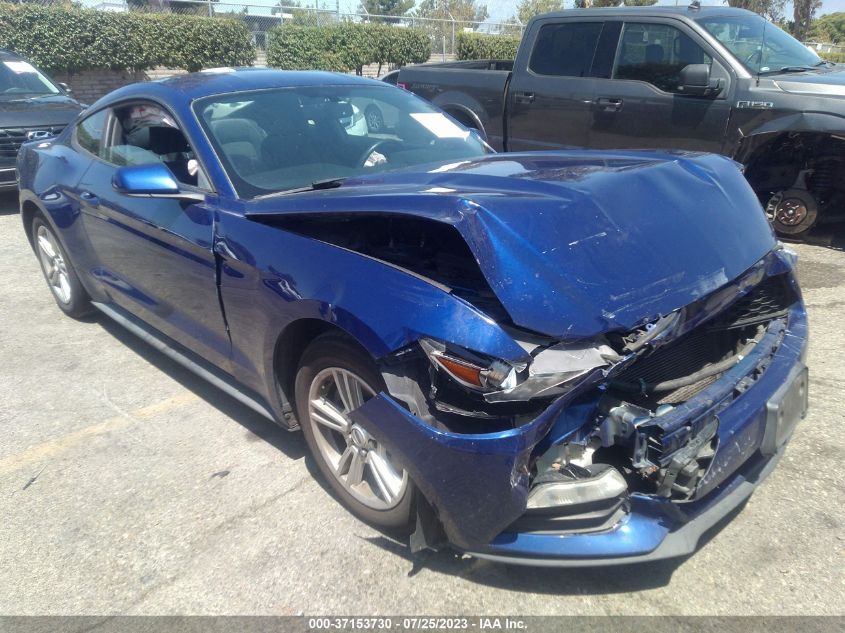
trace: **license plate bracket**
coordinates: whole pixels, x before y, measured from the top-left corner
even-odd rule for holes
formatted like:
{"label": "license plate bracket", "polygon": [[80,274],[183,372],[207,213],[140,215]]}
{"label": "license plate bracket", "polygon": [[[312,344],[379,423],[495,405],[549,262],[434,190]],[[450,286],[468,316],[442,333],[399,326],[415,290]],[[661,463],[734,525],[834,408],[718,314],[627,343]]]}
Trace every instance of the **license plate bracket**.
{"label": "license plate bracket", "polygon": [[789,377],[767,403],[767,417],[765,430],[761,446],[761,452],[765,455],[773,455],[790,436],[798,422],[805,417],[808,406],[808,391],[809,383],[807,367],[801,364],[791,370]]}

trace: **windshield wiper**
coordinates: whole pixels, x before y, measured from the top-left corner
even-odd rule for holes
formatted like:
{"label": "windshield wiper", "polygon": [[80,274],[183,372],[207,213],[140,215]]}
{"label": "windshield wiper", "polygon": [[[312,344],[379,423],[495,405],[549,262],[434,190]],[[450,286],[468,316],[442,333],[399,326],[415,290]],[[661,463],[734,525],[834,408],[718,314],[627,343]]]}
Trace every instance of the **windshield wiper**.
{"label": "windshield wiper", "polygon": [[279,195],[283,195],[311,191],[329,189],[340,187],[347,178],[345,177],[336,177],[338,178],[333,178],[314,181],[310,185],[301,187],[284,190],[260,196],[256,197],[260,199]]}
{"label": "windshield wiper", "polygon": [[810,71],[816,70],[817,66],[784,66],[779,69],[773,70],[764,71],[759,74],[764,75],[783,73],[801,72]]}

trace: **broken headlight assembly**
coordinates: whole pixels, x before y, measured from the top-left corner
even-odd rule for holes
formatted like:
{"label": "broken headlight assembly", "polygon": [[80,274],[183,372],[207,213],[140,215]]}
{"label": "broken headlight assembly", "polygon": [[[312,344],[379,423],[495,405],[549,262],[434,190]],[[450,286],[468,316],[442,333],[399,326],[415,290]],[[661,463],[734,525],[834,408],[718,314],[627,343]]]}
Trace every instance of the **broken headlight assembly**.
{"label": "broken headlight assembly", "polygon": [[565,393],[598,368],[605,367],[622,358],[605,342],[561,343],[545,347],[536,346],[531,352],[533,358],[529,363],[515,364],[503,360],[487,358],[468,350],[460,349],[430,338],[423,338],[419,341],[421,347],[437,371],[446,373],[452,380],[466,388],[479,393],[487,403],[525,401],[537,398],[551,398]]}

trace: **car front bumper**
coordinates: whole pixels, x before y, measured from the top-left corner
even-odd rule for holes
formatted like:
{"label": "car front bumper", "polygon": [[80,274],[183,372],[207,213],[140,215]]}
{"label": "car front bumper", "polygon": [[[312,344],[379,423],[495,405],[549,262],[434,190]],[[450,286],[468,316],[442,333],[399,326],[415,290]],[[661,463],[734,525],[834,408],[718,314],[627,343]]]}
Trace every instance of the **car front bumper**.
{"label": "car front bumper", "polygon": [[436,513],[452,546],[478,557],[510,563],[543,566],[591,566],[633,563],[685,556],[695,550],[703,534],[736,509],[771,472],[782,454],[790,433],[773,433],[771,406],[785,387],[802,378],[806,389],[806,368],[803,361],[807,335],[806,311],[800,301],[791,308],[776,344],[763,340],[740,363],[673,413],[691,421],[705,415],[718,416],[718,448],[693,501],[679,503],[660,496],[631,493],[625,515],[611,528],[595,532],[515,532],[508,529],[525,511],[530,482],[529,464],[567,404],[562,397],[531,423],[502,433],[471,435],[460,435],[432,428],[383,392],[353,413],[354,420],[370,429],[374,436],[396,454]]}

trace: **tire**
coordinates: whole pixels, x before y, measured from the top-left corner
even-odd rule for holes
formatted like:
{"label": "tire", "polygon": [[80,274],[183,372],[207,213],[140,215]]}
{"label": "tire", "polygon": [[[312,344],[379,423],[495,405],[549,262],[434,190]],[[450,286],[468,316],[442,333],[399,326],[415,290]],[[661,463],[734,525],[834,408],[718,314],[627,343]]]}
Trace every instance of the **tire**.
{"label": "tire", "polygon": [[365,110],[365,116],[368,129],[369,132],[381,132],[384,128],[384,121],[383,114],[379,107],[370,104]]}
{"label": "tire", "polygon": [[52,228],[43,217],[36,215],[31,226],[32,243],[46,281],[57,304],[64,313],[73,318],[81,318],[93,312],[93,307],[90,302],[90,297],[83,287],[65,251]]}
{"label": "tire", "polygon": [[816,200],[808,191],[800,189],[790,189],[773,195],[766,207],[766,214],[774,229],[779,235],[797,239],[805,237],[817,222],[818,216],[818,206]]}
{"label": "tire", "polygon": [[[341,500],[355,515],[377,527],[410,533],[415,488],[406,471],[396,464],[391,454],[371,438],[364,428],[350,424],[345,412],[352,410],[385,388],[384,382],[373,361],[345,337],[332,333],[319,336],[304,352],[295,380],[295,399],[298,417],[307,443],[321,473]],[[345,384],[346,398],[341,393],[338,384]],[[341,431],[342,421],[338,414],[347,422],[345,430]]]}

